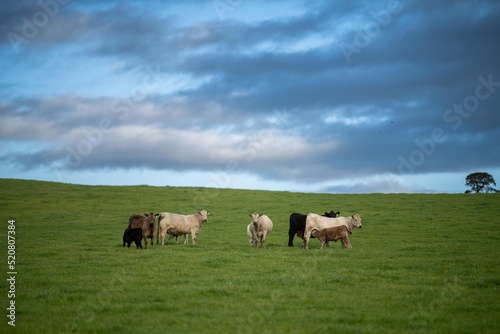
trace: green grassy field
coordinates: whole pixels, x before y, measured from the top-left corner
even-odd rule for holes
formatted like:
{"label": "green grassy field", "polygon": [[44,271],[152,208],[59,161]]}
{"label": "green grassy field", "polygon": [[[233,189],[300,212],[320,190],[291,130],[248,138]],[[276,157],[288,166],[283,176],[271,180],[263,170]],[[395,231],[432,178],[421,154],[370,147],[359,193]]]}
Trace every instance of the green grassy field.
{"label": "green grassy field", "polygon": [[[0,283],[2,317],[0,333],[166,333],[325,333],[334,331],[344,333],[499,333],[500,326],[500,195],[390,194],[346,195],[142,186],[124,187],[83,186],[31,181],[0,179],[1,236],[0,240],[2,279]],[[166,211],[188,214],[203,209],[212,211],[198,238],[196,246],[171,243],[142,250],[123,248],[121,239],[130,214]],[[344,215],[360,213],[364,228],[352,232],[352,250],[342,249],[340,243],[333,243],[331,248],[319,249],[319,241],[312,239],[309,250],[301,250],[301,239],[295,238],[295,248],[288,247],[288,218],[291,212],[322,212],[334,209]],[[8,299],[7,235],[9,219],[16,220],[16,282],[15,287],[16,327],[8,325]],[[255,211],[267,214],[275,223],[264,250],[248,246],[246,227],[250,220],[248,214]]]}

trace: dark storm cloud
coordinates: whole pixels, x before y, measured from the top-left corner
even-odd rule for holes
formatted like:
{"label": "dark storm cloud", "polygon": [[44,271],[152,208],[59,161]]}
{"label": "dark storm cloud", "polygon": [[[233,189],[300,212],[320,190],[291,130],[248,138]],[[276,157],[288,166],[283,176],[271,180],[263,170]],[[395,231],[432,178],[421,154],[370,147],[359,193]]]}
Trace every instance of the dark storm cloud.
{"label": "dark storm cloud", "polygon": [[[478,167],[491,168],[500,166],[500,157],[491,155],[500,141],[500,65],[496,58],[499,52],[500,4],[494,1],[460,2],[423,2],[409,1],[381,2],[349,1],[312,4],[298,2],[293,4],[302,13],[261,21],[221,20],[214,11],[213,16],[186,25],[181,14],[154,1],[144,8],[133,2],[125,4],[110,1],[105,4],[68,4],[22,49],[21,57],[40,47],[55,50],[62,46],[80,48],[82,54],[91,59],[112,59],[125,63],[115,74],[149,65],[158,65],[165,79],[180,76],[198,83],[183,86],[165,93],[156,90],[131,108],[116,105],[122,96],[86,97],[76,93],[38,97],[27,96],[3,100],[0,131],[1,140],[40,141],[45,145],[37,152],[12,154],[2,159],[25,169],[56,164],[73,164],[82,169],[142,167],[161,170],[223,170],[233,160],[245,166],[244,170],[271,179],[316,182],[389,173],[399,174],[462,171]],[[22,33],[22,17],[31,17],[39,9],[29,1],[4,10],[5,19],[0,26],[4,47],[9,49],[8,32]],[[77,163],[78,144],[90,140],[89,153],[79,154],[81,161]],[[183,5],[198,10],[207,3],[193,1]],[[104,130],[98,130],[104,118],[112,123]],[[94,133],[97,144],[92,144],[89,133]],[[126,108],[128,117],[120,117]]]}

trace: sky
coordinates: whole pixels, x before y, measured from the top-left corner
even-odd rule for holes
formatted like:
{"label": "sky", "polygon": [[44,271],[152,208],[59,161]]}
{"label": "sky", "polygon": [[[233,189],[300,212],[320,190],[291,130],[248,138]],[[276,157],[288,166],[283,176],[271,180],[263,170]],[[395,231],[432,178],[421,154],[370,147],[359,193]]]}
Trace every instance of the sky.
{"label": "sky", "polygon": [[500,40],[500,2],[496,1],[256,1],[247,0],[121,1],[24,0],[0,4],[0,177],[96,185],[186,186],[335,193],[464,193],[468,173],[483,171],[500,180]]}

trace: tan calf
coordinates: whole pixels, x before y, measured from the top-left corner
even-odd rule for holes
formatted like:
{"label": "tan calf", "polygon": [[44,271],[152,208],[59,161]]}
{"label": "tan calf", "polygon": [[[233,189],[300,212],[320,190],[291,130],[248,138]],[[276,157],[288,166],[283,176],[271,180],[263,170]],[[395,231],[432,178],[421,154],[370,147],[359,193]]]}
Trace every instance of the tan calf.
{"label": "tan calf", "polygon": [[312,232],[311,235],[320,240],[321,246],[321,250],[327,242],[341,240],[343,248],[352,248],[349,238],[350,233],[346,225],[342,225],[323,229],[319,232],[315,228]]}

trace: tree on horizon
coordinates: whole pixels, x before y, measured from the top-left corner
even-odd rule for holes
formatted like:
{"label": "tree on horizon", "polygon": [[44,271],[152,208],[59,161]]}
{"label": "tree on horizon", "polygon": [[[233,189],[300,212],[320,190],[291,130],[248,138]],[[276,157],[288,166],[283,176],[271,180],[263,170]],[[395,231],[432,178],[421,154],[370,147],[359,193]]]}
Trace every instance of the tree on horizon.
{"label": "tree on horizon", "polygon": [[476,172],[468,175],[466,179],[465,185],[471,187],[471,190],[468,192],[473,192],[478,193],[482,191],[486,192],[500,192],[491,185],[497,186],[493,176],[488,173],[484,172]]}

